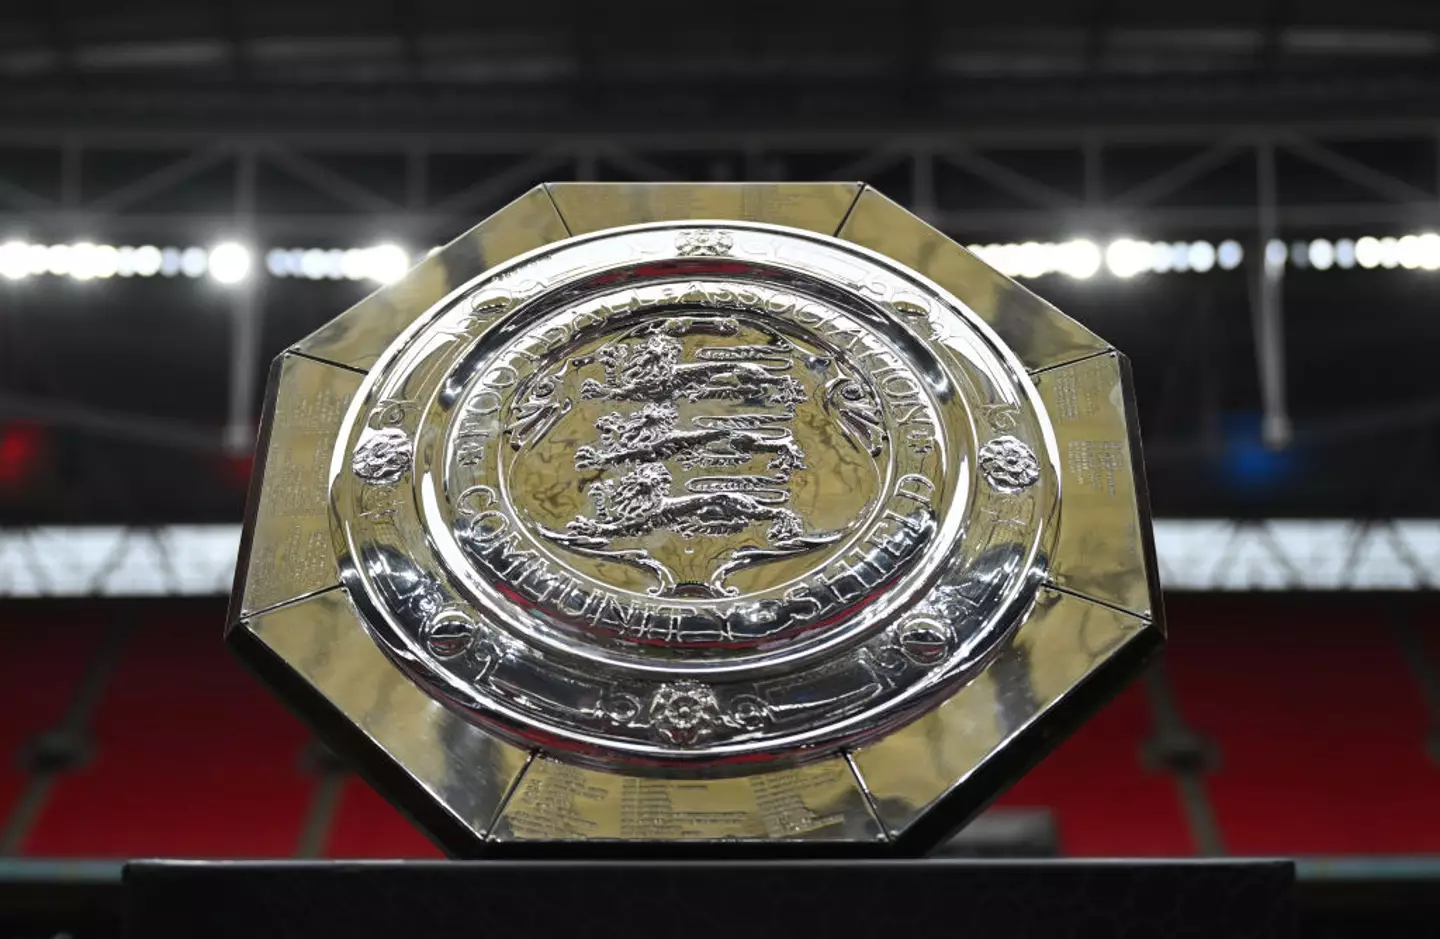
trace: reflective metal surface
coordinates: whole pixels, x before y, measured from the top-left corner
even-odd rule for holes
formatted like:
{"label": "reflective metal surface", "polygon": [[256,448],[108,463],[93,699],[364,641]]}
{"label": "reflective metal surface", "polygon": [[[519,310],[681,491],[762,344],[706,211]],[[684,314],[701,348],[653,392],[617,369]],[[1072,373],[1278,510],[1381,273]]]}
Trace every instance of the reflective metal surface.
{"label": "reflective metal surface", "polygon": [[258,502],[246,531],[236,589],[241,613],[248,614],[338,583],[337,570],[330,547],[330,523],[327,508],[327,476],[342,416],[360,385],[362,376],[339,367],[295,356],[283,356],[277,363],[273,379],[277,392],[271,407],[284,418],[268,425],[254,473],[260,482]]}
{"label": "reflective metal surface", "polygon": [[995,332],[1029,370],[1047,368],[1109,348],[1107,343],[1016,282],[999,273],[962,247],[878,192],[867,188],[860,196],[839,232],[839,237],[874,250],[910,267],[960,299]]}
{"label": "reflective metal surface", "polygon": [[681,780],[601,772],[545,759],[534,761],[495,825],[493,837],[500,841],[631,840],[697,842],[729,840],[808,842],[875,842],[882,838],[878,824],[845,758],[837,756],[804,766],[751,774],[737,778]]}
{"label": "reflective metal surface", "polygon": [[287,664],[330,706],[346,714],[369,740],[399,765],[468,831],[482,839],[487,833],[496,812],[530,758],[528,750],[506,744],[443,707],[390,665],[358,620],[343,590],[334,589],[251,618],[247,628],[272,652]]}
{"label": "reflective metal surface", "polygon": [[964,307],[897,267],[828,238],[770,226],[728,224],[630,226],[564,242],[469,286],[432,310],[373,370],[342,435],[331,487],[343,579],[397,664],[469,714],[520,740],[541,733],[588,763],[702,763],[814,756],[817,748],[865,738],[947,691],[983,661],[1043,580],[1058,489],[1053,439],[1023,370]]}
{"label": "reflective metal surface", "polygon": [[262,443],[266,460],[247,529],[230,636],[237,650],[451,852],[557,842],[872,844],[910,852],[962,821],[1130,673],[1159,640],[1148,523],[1123,361],[1095,337],[875,192],[853,184],[743,185],[554,184],[534,190],[296,347],[276,365]]}
{"label": "reflective metal surface", "polygon": [[1128,382],[1119,353],[1109,352],[1052,369],[1036,376],[1036,384],[1055,429],[1065,495],[1062,508],[1059,543],[1050,576],[1055,584],[1144,616],[1151,616],[1153,598],[1159,595],[1151,581],[1156,568],[1149,520],[1142,517],[1136,486],[1144,482],[1135,447],[1134,413],[1127,401]]}
{"label": "reflective metal surface", "polygon": [[635,183],[551,183],[547,187],[571,234],[580,235],[638,223],[705,219],[762,222],[831,235],[835,233],[863,190],[859,183],[714,184],[710,185]]}
{"label": "reflective metal surface", "polygon": [[[873,797],[876,810],[887,831],[896,838],[946,795],[962,789],[991,761],[1005,760],[1006,745],[1032,727],[1037,720],[1132,641],[1144,644],[1152,640],[1146,620],[1052,589],[1045,589],[1027,621],[1007,642],[990,668],[940,706],[878,742],[857,749],[854,762]],[[988,791],[961,793],[971,800],[987,798]]]}
{"label": "reflective metal surface", "polygon": [[567,237],[569,233],[543,185],[530,191],[413,268],[402,280],[381,288],[294,347],[298,352],[354,368],[367,369],[417,316],[459,286],[492,267],[534,249]]}

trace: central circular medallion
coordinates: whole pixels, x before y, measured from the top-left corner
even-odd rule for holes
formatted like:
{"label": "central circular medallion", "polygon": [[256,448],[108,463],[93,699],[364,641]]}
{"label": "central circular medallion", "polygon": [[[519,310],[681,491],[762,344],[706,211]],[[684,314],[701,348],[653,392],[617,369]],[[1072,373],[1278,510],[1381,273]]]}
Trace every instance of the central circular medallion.
{"label": "central circular medallion", "polygon": [[989,332],[953,298],[903,268],[831,239],[774,226],[639,226],[561,242],[468,284],[430,312],[391,348],[372,373],[339,447],[332,496],[347,585],[381,644],[399,665],[463,713],[517,737],[542,736],[588,760],[694,763],[821,753],[909,716],[981,664],[1032,599],[1041,576],[1058,487],[1048,430],[1028,379]]}
{"label": "central circular medallion", "polygon": [[[919,378],[875,335],[843,313],[813,301],[796,309],[844,329],[848,349],[794,321],[762,312],[773,291],[693,280],[685,286],[692,299],[659,312],[599,314],[614,298],[605,294],[559,313],[548,325],[569,340],[541,356],[525,348],[544,328],[501,349],[471,384],[450,425],[451,471],[468,464],[467,479],[482,478],[461,493],[459,540],[469,560],[495,584],[522,590],[535,581],[531,601],[559,624],[623,644],[717,655],[801,634],[841,620],[846,608],[890,584],[917,557],[935,528],[928,480],[918,494],[901,490],[890,417],[904,407],[916,435],[901,443],[917,456],[936,448],[939,424]],[[868,591],[836,599],[826,570],[870,535]],[[501,439],[492,459],[476,456],[476,436]],[[516,555],[536,558],[526,578],[515,577]],[[656,285],[631,292],[642,303],[670,288]]]}
{"label": "central circular medallion", "polygon": [[[544,540],[565,549],[574,567],[608,585],[657,597],[714,599],[745,596],[794,579],[826,560],[850,528],[869,515],[887,469],[883,424],[875,391],[866,380],[848,375],[838,351],[782,333],[748,317],[690,311],[670,317],[651,318],[570,350],[555,367],[539,375],[509,408],[510,423],[540,420],[539,409],[554,409],[555,424],[517,449],[502,471],[502,480],[520,514]],[[834,404],[868,409],[873,424],[863,429],[845,423]]]}

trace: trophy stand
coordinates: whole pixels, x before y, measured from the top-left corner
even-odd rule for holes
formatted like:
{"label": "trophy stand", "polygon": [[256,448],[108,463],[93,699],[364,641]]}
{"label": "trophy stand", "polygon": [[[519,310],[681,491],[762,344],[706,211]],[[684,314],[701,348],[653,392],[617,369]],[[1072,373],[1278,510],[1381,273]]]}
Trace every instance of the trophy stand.
{"label": "trophy stand", "polygon": [[134,863],[125,872],[130,935],[158,939],[201,936],[213,939],[336,935],[354,939],[449,939],[461,935],[495,939],[582,936],[790,939],[798,935],[898,935],[912,939],[969,936],[999,939],[1060,936],[1191,937],[1287,937],[1294,930],[1293,864],[1281,861],[828,861],[550,861],[217,864]]}

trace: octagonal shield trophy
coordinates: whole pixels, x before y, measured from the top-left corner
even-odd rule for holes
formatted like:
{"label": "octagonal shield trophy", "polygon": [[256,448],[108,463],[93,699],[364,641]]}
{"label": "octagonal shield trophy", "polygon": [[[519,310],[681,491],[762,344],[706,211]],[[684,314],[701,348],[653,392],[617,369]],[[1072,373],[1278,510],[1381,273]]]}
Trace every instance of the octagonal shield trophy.
{"label": "octagonal shield trophy", "polygon": [[369,781],[451,855],[558,850],[921,854],[961,826],[1130,678],[1164,638],[1128,363],[1108,344],[876,191],[859,184],[553,184],[532,190],[277,358],[271,376],[227,637],[234,650]]}

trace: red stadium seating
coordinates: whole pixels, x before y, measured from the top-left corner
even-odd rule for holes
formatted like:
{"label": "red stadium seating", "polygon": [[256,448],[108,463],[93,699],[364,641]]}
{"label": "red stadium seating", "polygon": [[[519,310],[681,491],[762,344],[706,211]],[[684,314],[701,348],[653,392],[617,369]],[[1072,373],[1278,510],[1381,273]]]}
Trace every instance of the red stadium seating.
{"label": "red stadium seating", "polygon": [[345,784],[326,850],[328,856],[340,858],[437,858],[443,855],[395,809],[361,780],[352,778]]}
{"label": "red stadium seating", "polygon": [[1173,603],[1169,672],[1186,719],[1218,746],[1219,764],[1206,781],[1227,850],[1246,855],[1368,854],[1440,851],[1440,767],[1425,757],[1424,740],[1430,726],[1419,685],[1403,659],[1381,605],[1330,598],[1291,599],[1238,597]]}
{"label": "red stadium seating", "polygon": [[81,771],[59,778],[25,846],[32,855],[109,857],[126,856],[245,857],[293,855],[315,783],[300,772],[298,758],[309,734],[229,656],[220,640],[221,615],[206,618],[178,617],[139,620],[92,720],[96,758]]}
{"label": "red stadium seating", "polygon": [[[0,609],[0,819],[15,824],[18,798],[27,783],[16,757],[37,734],[60,724],[111,627],[129,616],[130,634],[90,713],[91,760],[52,777],[20,846],[26,855],[53,857],[293,857],[317,801],[317,776],[301,759],[310,739],[307,730],[231,659],[219,639],[219,604],[101,604],[61,608],[14,604]],[[1406,661],[1386,613],[1394,599],[1233,596],[1172,596],[1165,669],[1180,716],[1212,745],[1217,761],[1203,781],[1226,851],[1243,855],[1440,853],[1440,768],[1424,751],[1432,729],[1415,668]],[[1175,780],[1143,759],[1153,733],[1152,701],[1143,686],[1129,688],[1001,799],[1000,806],[1049,808],[1055,819],[1063,852],[1070,855],[1187,856],[1197,851]],[[363,782],[345,779],[318,850],[331,857],[436,857],[438,852]],[[1434,663],[1440,661],[1440,621],[1433,598],[1406,597],[1405,618]]]}
{"label": "red stadium seating", "polygon": [[1143,687],[1136,685],[1127,690],[1006,793],[997,804],[1008,807],[1048,808],[1055,818],[1062,853],[1075,856],[1117,855],[1126,856],[1183,856],[1195,853],[1174,783],[1164,772],[1144,767],[1141,753],[1152,732],[1149,708]]}
{"label": "red stadium seating", "polygon": [[96,654],[105,628],[92,617],[77,619],[52,613],[42,614],[32,609],[29,616],[18,615],[21,611],[0,618],[0,715],[0,792],[0,817],[9,818],[27,782],[20,759],[21,752],[39,735],[61,724],[86,667]]}

